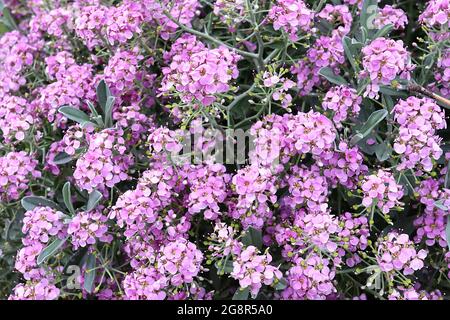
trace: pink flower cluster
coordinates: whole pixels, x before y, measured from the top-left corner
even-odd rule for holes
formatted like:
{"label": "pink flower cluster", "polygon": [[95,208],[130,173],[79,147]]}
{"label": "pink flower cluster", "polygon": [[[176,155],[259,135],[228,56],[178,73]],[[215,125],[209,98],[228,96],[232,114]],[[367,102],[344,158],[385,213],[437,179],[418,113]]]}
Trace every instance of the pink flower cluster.
{"label": "pink flower cluster", "polygon": [[41,172],[37,169],[38,161],[30,156],[24,151],[18,152],[10,152],[0,158],[0,200],[6,202],[19,199],[21,195],[24,191],[28,190],[31,179],[41,177]]}
{"label": "pink flower cluster", "polygon": [[394,29],[399,30],[404,29],[408,23],[408,18],[403,10],[394,7],[389,5],[386,5],[378,11],[376,18],[373,21],[374,26],[379,29],[389,24],[392,24]]}
{"label": "pink flower cluster", "polygon": [[368,167],[363,162],[363,156],[357,145],[350,148],[347,142],[341,141],[336,149],[331,153],[331,157],[328,153],[327,158],[319,160],[324,168],[323,173],[326,178],[330,181],[332,186],[336,187],[338,183],[350,189],[354,189],[360,179],[360,175],[364,174],[368,171]]}
{"label": "pink flower cluster", "polygon": [[291,72],[297,76],[297,87],[298,85],[300,95],[307,95],[312,91],[314,87],[322,83],[322,79],[319,74],[320,69],[324,67],[331,67],[337,75],[339,72],[338,66],[342,65],[345,61],[344,50],[341,37],[337,35],[332,35],[331,37],[325,36],[320,36],[306,52],[306,59],[299,60],[298,62],[291,67]]}
{"label": "pink flower cluster", "polygon": [[116,7],[108,7],[101,5],[87,6],[83,6],[80,13],[75,20],[74,27],[76,33],[85,43],[87,47],[91,49],[105,41],[112,46],[116,43],[122,44],[130,40],[136,34],[140,34],[142,31],[140,26],[143,20],[143,16],[141,12],[139,4],[127,0],[126,2]]}
{"label": "pink flower cluster", "polygon": [[100,132],[93,135],[90,140],[88,150],[77,160],[75,170],[73,174],[75,181],[80,188],[91,192],[95,189],[108,187],[110,188],[116,184],[129,178],[127,171],[128,167],[133,163],[132,155],[125,153],[126,149],[122,129],[105,129]]}
{"label": "pink flower cluster", "polygon": [[272,256],[268,253],[261,254],[257,248],[253,246],[248,246],[237,255],[233,262],[233,270],[231,273],[231,277],[239,281],[239,284],[242,289],[249,287],[252,295],[256,296],[263,285],[271,285],[278,280],[282,278],[282,274],[277,268],[269,264],[272,262]]}
{"label": "pink flower cluster", "polygon": [[189,184],[190,190],[188,202],[189,209],[188,211],[193,214],[203,212],[204,218],[207,219],[214,220],[218,218],[221,210],[219,204],[224,203],[224,202],[229,194],[228,189],[228,184],[232,177],[226,173],[226,168],[221,164],[210,164],[203,166],[199,166],[190,171],[187,176],[187,180]]}
{"label": "pink flower cluster", "polygon": [[432,29],[431,35],[435,41],[444,41],[450,37],[450,33],[448,29],[450,25],[450,2],[447,0],[429,0],[425,9],[419,16],[419,21],[424,24],[429,28]]}
{"label": "pink flower cluster", "polygon": [[273,175],[270,170],[253,165],[239,170],[232,178],[232,188],[237,196],[235,202],[231,204],[230,215],[235,219],[240,219],[244,229],[250,226],[261,229],[265,221],[271,218],[272,212],[270,205],[276,203],[277,199],[276,193],[277,189],[276,182]]}
{"label": "pink flower cluster", "polygon": [[333,116],[333,120],[335,124],[338,128],[342,127],[342,122],[346,120],[350,117],[357,117],[360,111],[360,107],[362,102],[362,97],[358,96],[356,90],[345,86],[338,86],[330,88],[327,92],[324,98],[322,103],[322,107],[326,110],[331,110],[334,112]]}
{"label": "pink flower cluster", "polygon": [[317,17],[321,18],[332,24],[334,28],[333,27],[332,33],[340,37],[343,37],[349,33],[351,29],[353,21],[353,18],[348,6],[346,5],[338,5],[326,4],[322,10],[317,14]]}
{"label": "pink flower cluster", "polygon": [[285,199],[285,203],[294,208],[301,206],[307,207],[309,210],[318,212],[323,211],[327,208],[328,184],[326,178],[322,176],[319,167],[314,165],[309,168],[304,166],[293,166],[286,176],[285,178],[289,191],[289,195]]}
{"label": "pink flower cluster", "polygon": [[433,167],[433,159],[438,160],[441,156],[443,152],[440,146],[441,139],[436,133],[437,130],[446,128],[445,116],[444,111],[433,101],[427,98],[420,99],[415,97],[410,97],[405,100],[400,100],[393,110],[395,120],[400,124],[399,133],[394,142],[394,150],[402,156],[401,161],[397,168],[399,170],[419,168],[429,172]]}
{"label": "pink flower cluster", "polygon": [[420,201],[425,207],[422,214],[414,220],[414,226],[417,228],[414,240],[417,244],[423,242],[428,246],[438,245],[443,248],[447,248],[447,244],[445,228],[446,228],[448,211],[435,206],[435,202],[439,200],[449,201],[450,197],[450,192],[446,189],[441,190],[439,181],[430,178],[423,181],[417,189]]}
{"label": "pink flower cluster", "polygon": [[241,57],[227,48],[222,46],[215,49],[209,49],[194,36],[186,34],[180,38],[173,44],[168,56],[171,57],[170,64],[162,69],[163,78],[160,90],[161,94],[168,95],[179,94],[182,101],[186,103],[197,101],[206,106],[210,105],[217,99],[216,94],[225,93],[231,90],[231,81],[237,78],[238,74],[237,63]]}
{"label": "pink flower cluster", "polygon": [[24,284],[20,283],[14,287],[13,291],[8,299],[11,300],[54,300],[58,298],[60,294],[60,289],[56,287],[54,283],[55,279],[50,275],[46,275],[44,269],[38,269],[34,274],[32,278],[28,282]]}
{"label": "pink flower cluster", "polygon": [[423,261],[427,255],[427,251],[422,249],[417,251],[413,243],[407,234],[399,234],[395,232],[391,232],[378,241],[378,250],[377,261],[379,266],[383,272],[402,271],[404,275],[408,275],[412,274],[416,271],[421,269],[425,266]]}
{"label": "pink flower cluster", "polygon": [[314,16],[314,12],[308,8],[303,0],[277,0],[275,4],[271,8],[268,14],[267,19],[272,22],[275,30],[283,29],[289,36],[292,41],[298,41],[298,33],[301,31],[310,32],[312,27]]}
{"label": "pink flower cluster", "polygon": [[32,126],[36,121],[33,115],[33,110],[25,99],[7,94],[0,99],[0,129],[3,135],[4,141],[6,143],[16,143],[24,140]]}
{"label": "pink flower cluster", "polygon": [[360,76],[363,78],[368,78],[370,82],[365,91],[364,95],[372,98],[377,97],[381,85],[388,85],[398,77],[409,79],[409,72],[415,67],[410,61],[410,56],[405,48],[402,40],[394,40],[381,37],[374,40],[362,49],[363,58],[362,63],[364,69]]}
{"label": "pink flower cluster", "polygon": [[361,189],[363,192],[363,196],[362,205],[368,208],[374,205],[380,209],[383,214],[388,214],[391,209],[400,204],[400,201],[404,194],[402,186],[397,183],[391,172],[381,169],[380,168],[377,172],[364,178],[361,184]]}
{"label": "pink flower cluster", "polygon": [[290,269],[287,272],[287,277],[288,287],[281,292],[281,298],[285,300],[324,300],[336,290],[333,284],[333,280],[335,276],[335,272],[329,267],[329,260],[316,254],[312,254],[305,259],[301,258],[297,258]]}
{"label": "pink flower cluster", "polygon": [[118,50],[110,59],[107,66],[105,67],[104,74],[105,81],[108,85],[114,95],[120,95],[133,89],[134,87],[134,82],[138,75],[138,65],[139,61],[143,59],[143,56],[139,54],[136,47],[134,51],[126,51]]}
{"label": "pink flower cluster", "polygon": [[95,244],[98,241],[107,243],[111,242],[113,238],[111,234],[108,234],[108,227],[106,221],[109,219],[103,215],[101,211],[95,210],[96,211],[87,212],[83,211],[78,213],[73,217],[68,225],[67,232],[71,237],[71,242],[75,250],[80,247],[84,247]]}
{"label": "pink flower cluster", "polygon": [[25,212],[24,223],[22,231],[25,235],[22,241],[24,247],[18,251],[16,258],[15,267],[17,270],[23,274],[24,278],[28,280],[33,279],[39,274],[37,266],[37,258],[42,251],[49,242],[50,237],[56,237],[63,238],[66,231],[63,222],[64,214],[61,212],[49,207],[35,207],[35,209]]}

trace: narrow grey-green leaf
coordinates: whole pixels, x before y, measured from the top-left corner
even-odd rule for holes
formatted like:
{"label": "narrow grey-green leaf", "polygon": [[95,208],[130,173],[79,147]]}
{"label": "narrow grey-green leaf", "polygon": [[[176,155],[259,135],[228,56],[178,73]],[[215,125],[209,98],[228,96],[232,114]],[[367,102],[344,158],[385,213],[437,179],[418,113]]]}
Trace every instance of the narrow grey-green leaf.
{"label": "narrow grey-green leaf", "polygon": [[365,123],[358,131],[363,137],[363,138],[370,134],[371,131],[384,119],[385,119],[388,114],[387,110],[383,109],[374,112],[370,115],[368,119]]}
{"label": "narrow grey-green leaf", "polygon": [[350,63],[352,67],[355,72],[358,71],[358,67],[356,61],[354,57],[355,53],[353,49],[352,41],[349,37],[345,36],[344,36],[342,41],[343,43],[344,51],[346,55],[347,59]]}
{"label": "narrow grey-green leaf", "polygon": [[449,208],[448,207],[444,205],[442,200],[438,200],[434,202],[434,206],[439,209],[445,211],[449,210]]}
{"label": "narrow grey-green leaf", "polygon": [[287,286],[287,281],[283,278],[279,280],[278,281],[275,286],[275,290],[284,290]]}
{"label": "narrow grey-green leaf", "polygon": [[238,288],[232,298],[232,300],[248,300],[249,296],[249,287],[244,288],[246,289]]}
{"label": "narrow grey-green leaf", "polygon": [[56,239],[45,248],[43,250],[39,255],[37,259],[37,264],[39,265],[41,264],[49,258],[53,256],[63,245],[66,242],[67,238],[63,239]]}
{"label": "narrow grey-green leaf", "polygon": [[243,244],[247,246],[251,245],[256,247],[260,250],[262,250],[262,245],[263,243],[262,238],[262,234],[261,230],[253,229],[255,228],[250,227],[246,232],[242,240]]}
{"label": "narrow grey-green leaf", "polygon": [[71,162],[72,160],[72,156],[69,155],[65,152],[60,152],[55,156],[53,160],[54,164],[59,165],[65,164]]}
{"label": "narrow grey-green leaf", "polygon": [[113,106],[115,101],[115,97],[111,96],[110,95],[107,99],[107,101],[105,107],[105,120],[104,122],[107,128],[111,127],[113,125],[112,116]]}
{"label": "narrow grey-green leaf", "polygon": [[4,24],[10,29],[13,30],[18,29],[18,27],[9,9],[10,8],[4,7],[2,11],[3,17],[2,19]]}
{"label": "narrow grey-green leaf", "polygon": [[58,111],[69,119],[79,123],[81,124],[84,122],[89,122],[90,118],[87,114],[80,110],[69,106],[62,106],[64,107],[60,107]]}
{"label": "narrow grey-green leaf", "polygon": [[66,182],[63,187],[62,191],[64,202],[67,208],[72,215],[76,214],[72,203],[71,194],[71,186],[70,182]]}
{"label": "narrow grey-green leaf", "polygon": [[96,273],[96,259],[94,255],[92,254],[88,254],[86,262],[86,269],[84,279],[84,288],[88,293],[92,293],[93,292],[94,284]]}
{"label": "narrow grey-green leaf", "polygon": [[89,196],[88,202],[86,208],[86,212],[88,212],[95,208],[101,199],[102,198],[102,194],[97,190],[94,190]]}
{"label": "narrow grey-green leaf", "polygon": [[374,39],[381,37],[383,37],[389,33],[393,30],[393,25],[391,24],[387,24],[377,31],[375,35],[374,34]]}
{"label": "narrow grey-green leaf", "polygon": [[22,206],[26,211],[32,210],[36,207],[50,207],[55,209],[61,211],[61,209],[59,205],[54,202],[43,197],[35,196],[25,196],[21,201]]}
{"label": "narrow grey-green leaf", "polygon": [[105,108],[108,97],[111,96],[111,92],[110,92],[109,88],[104,80],[101,80],[98,85],[96,89],[97,95],[97,100],[103,111],[105,111]]}
{"label": "narrow grey-green leaf", "polygon": [[338,75],[335,75],[332,69],[328,67],[324,67],[319,70],[319,74],[326,78],[329,81],[334,84],[339,85],[348,85],[347,81],[342,77]]}

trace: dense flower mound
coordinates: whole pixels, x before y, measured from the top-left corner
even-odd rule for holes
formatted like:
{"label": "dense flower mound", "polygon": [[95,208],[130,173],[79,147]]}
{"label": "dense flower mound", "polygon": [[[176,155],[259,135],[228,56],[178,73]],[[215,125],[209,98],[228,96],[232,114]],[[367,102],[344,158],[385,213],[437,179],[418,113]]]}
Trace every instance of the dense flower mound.
{"label": "dense flower mound", "polygon": [[183,102],[199,101],[203,105],[209,105],[215,101],[215,94],[228,92],[231,88],[230,81],[237,78],[238,74],[237,63],[241,57],[225,47],[210,50],[194,36],[186,35],[175,42],[168,54],[169,66],[162,69],[164,76],[160,90],[163,93],[177,92]]}
{"label": "dense flower mound", "polygon": [[214,299],[257,300],[449,300],[450,258],[450,146],[447,121],[450,104],[450,1],[302,0],[116,0],[30,1],[0,0],[0,300],[203,300]]}

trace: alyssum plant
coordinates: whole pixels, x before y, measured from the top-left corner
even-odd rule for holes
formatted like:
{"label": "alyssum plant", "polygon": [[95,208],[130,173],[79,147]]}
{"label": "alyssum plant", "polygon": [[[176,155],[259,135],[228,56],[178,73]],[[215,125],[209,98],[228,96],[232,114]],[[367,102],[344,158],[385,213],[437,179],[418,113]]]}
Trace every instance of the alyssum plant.
{"label": "alyssum plant", "polygon": [[[0,298],[18,299],[446,299],[450,288],[450,214],[450,162],[446,110],[450,108],[450,4],[449,0],[411,1],[344,0],[320,1],[286,0],[174,0],[105,1],[95,0],[22,1],[4,0],[0,8]],[[204,130],[217,133],[232,146],[224,151],[234,156],[233,142],[247,161],[221,162],[210,151],[223,142],[213,134],[198,135]],[[239,129],[252,138],[253,148],[234,134]]]}

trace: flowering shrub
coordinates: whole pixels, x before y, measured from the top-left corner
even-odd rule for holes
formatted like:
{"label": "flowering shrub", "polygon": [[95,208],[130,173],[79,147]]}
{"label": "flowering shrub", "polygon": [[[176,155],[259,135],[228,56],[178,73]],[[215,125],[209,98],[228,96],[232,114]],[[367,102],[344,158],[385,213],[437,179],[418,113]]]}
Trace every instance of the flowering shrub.
{"label": "flowering shrub", "polygon": [[347,0],[339,1],[285,0],[137,0],[0,1],[0,255],[0,299],[192,300],[197,299],[431,300],[448,299],[450,271],[450,154],[446,110],[450,108],[450,4],[448,0],[406,1]]}

